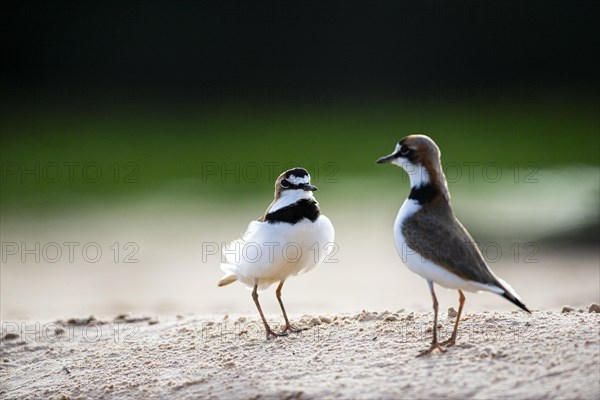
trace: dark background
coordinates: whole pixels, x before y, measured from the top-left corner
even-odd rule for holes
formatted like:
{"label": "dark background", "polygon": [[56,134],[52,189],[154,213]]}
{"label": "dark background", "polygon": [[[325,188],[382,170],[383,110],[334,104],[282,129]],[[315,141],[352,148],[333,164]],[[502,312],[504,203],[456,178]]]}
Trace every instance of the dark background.
{"label": "dark background", "polygon": [[3,4],[1,28],[3,61],[2,84],[5,105],[38,102],[162,103],[185,102],[341,102],[367,99],[437,100],[443,90],[450,96],[478,100],[482,97],[524,96],[561,93],[595,96],[598,88],[599,6],[597,1],[374,1],[370,2],[308,1],[281,2],[191,1],[51,1],[29,2],[18,1]]}
{"label": "dark background", "polygon": [[[533,2],[377,1],[368,2],[308,1],[284,2],[219,1],[44,1],[7,3],[1,8],[2,86],[1,157],[17,173],[2,176],[0,201],[5,213],[24,208],[43,210],[83,204],[108,195],[140,195],[168,189],[175,197],[214,196],[227,202],[229,192],[264,193],[271,190],[273,178],[263,173],[258,181],[200,181],[205,163],[276,162],[280,169],[291,162],[309,166],[334,161],[340,179],[369,175],[372,180],[397,177],[399,171],[376,169],[371,163],[402,137],[415,132],[431,135],[444,151],[444,162],[494,162],[506,168],[531,165],[540,168],[583,164],[598,166],[600,141],[598,56],[598,2],[548,1]],[[99,183],[55,181],[23,177],[22,173],[54,163],[100,163],[107,170],[113,165],[135,164],[139,178],[136,185],[115,185],[108,170]]]}

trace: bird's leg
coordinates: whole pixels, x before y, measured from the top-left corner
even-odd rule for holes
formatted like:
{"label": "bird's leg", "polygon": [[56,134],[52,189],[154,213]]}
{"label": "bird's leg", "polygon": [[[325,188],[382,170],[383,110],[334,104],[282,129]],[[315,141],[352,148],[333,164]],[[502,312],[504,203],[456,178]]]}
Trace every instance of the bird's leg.
{"label": "bird's leg", "polygon": [[286,324],[282,332],[286,332],[297,333],[302,331],[306,329],[307,328],[299,328],[295,326],[294,326],[290,323],[285,310],[281,297],[281,290],[285,281],[286,280],[282,280],[276,290],[276,296],[280,305],[284,317],[285,323]]}
{"label": "bird's leg", "polygon": [[269,326],[265,318],[262,310],[258,300],[258,294],[257,292],[258,282],[256,282],[252,293],[252,297],[255,303],[258,310],[266,331],[266,338],[268,339],[287,335],[284,333],[277,333],[272,330]]}
{"label": "bird's leg", "polygon": [[459,323],[465,300],[465,296],[461,290],[458,290],[459,294],[459,308],[453,332],[452,333],[450,338],[442,343],[441,344],[445,346],[451,346],[455,344],[456,340]]}
{"label": "bird's leg", "polygon": [[440,344],[437,339],[437,329],[438,307],[438,302],[434,291],[433,282],[428,280],[428,283],[432,297],[433,303],[434,312],[433,333],[433,339],[430,348],[419,353],[418,357],[431,354],[435,349],[439,349],[442,353],[446,351]]}

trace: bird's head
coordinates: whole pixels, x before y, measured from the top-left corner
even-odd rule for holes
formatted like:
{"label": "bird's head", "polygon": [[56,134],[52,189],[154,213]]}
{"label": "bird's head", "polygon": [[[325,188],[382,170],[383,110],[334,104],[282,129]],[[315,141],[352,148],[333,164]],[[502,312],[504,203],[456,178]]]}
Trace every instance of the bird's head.
{"label": "bird's head", "polygon": [[275,182],[275,191],[276,197],[294,194],[295,195],[300,195],[304,192],[309,192],[316,191],[317,187],[310,184],[311,179],[310,175],[306,169],[297,167],[297,168],[290,169],[282,173]]}
{"label": "bird's head", "polygon": [[380,158],[375,162],[379,164],[391,163],[402,167],[408,174],[410,178],[412,187],[418,187],[433,181],[444,181],[440,158],[441,154],[439,149],[435,142],[427,136],[423,135],[410,135],[400,140],[391,154]]}

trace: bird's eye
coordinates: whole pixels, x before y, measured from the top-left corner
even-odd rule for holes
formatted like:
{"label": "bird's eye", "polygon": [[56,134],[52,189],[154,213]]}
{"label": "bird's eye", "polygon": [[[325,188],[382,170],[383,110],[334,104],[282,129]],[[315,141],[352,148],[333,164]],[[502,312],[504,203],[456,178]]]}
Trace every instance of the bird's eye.
{"label": "bird's eye", "polygon": [[409,154],[411,149],[406,146],[402,146],[402,147],[399,154],[402,156],[405,156]]}
{"label": "bird's eye", "polygon": [[289,181],[288,181],[284,179],[284,180],[281,181],[281,187],[284,188],[289,188],[290,186],[290,185]]}

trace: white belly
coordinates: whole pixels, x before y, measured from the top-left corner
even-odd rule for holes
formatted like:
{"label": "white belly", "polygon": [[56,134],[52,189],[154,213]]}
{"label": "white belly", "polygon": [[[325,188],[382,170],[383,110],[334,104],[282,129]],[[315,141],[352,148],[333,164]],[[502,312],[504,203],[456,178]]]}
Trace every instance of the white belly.
{"label": "white belly", "polygon": [[403,263],[413,272],[427,280],[434,282],[446,288],[453,289],[459,289],[474,292],[481,290],[492,290],[488,286],[475,282],[466,280],[425,258],[409,247],[402,232],[402,224],[405,219],[411,216],[421,208],[416,200],[406,199],[399,211],[394,224],[394,235],[396,247],[399,255]]}
{"label": "white belly", "polygon": [[257,279],[260,291],[268,288],[272,283],[280,281],[288,277],[306,272],[318,265],[333,249],[334,229],[329,219],[322,215],[314,223],[306,219],[293,225],[285,223],[270,223],[254,221],[250,224],[248,230],[243,239],[231,243],[224,252],[226,259],[221,268],[224,272],[236,274],[239,280],[249,287],[253,287]]}

